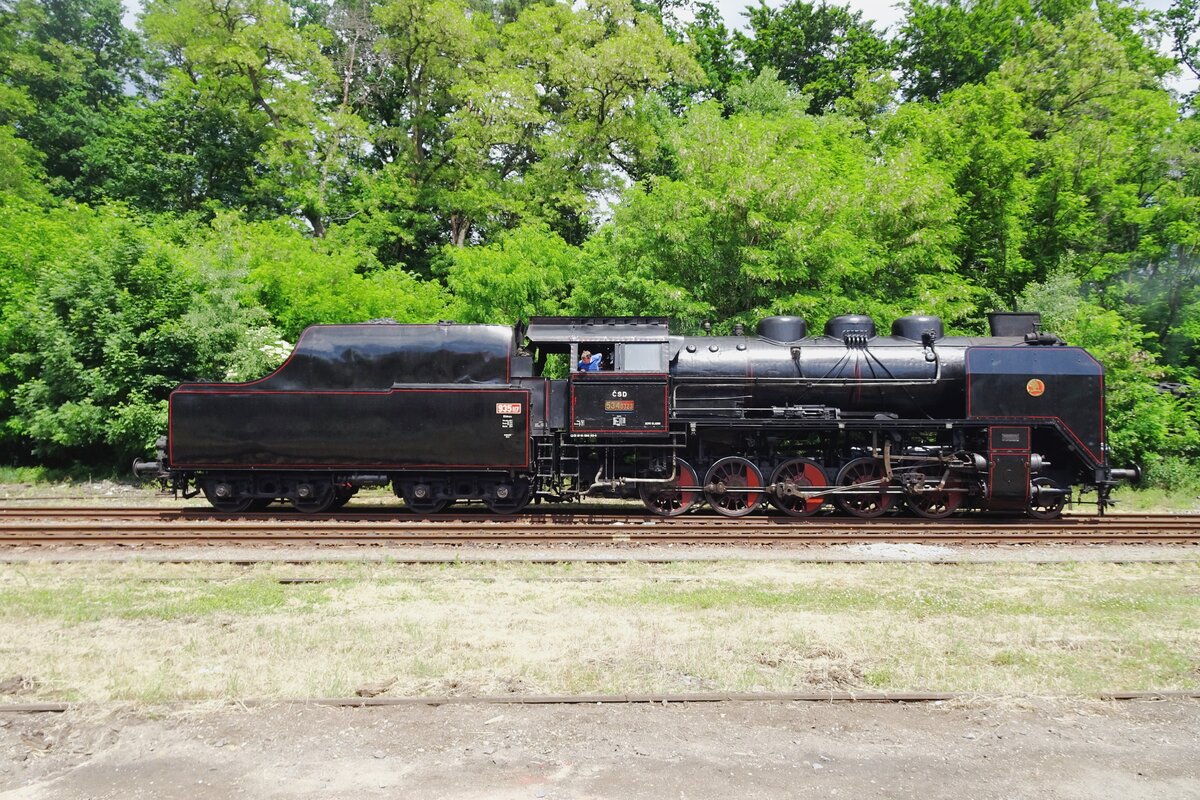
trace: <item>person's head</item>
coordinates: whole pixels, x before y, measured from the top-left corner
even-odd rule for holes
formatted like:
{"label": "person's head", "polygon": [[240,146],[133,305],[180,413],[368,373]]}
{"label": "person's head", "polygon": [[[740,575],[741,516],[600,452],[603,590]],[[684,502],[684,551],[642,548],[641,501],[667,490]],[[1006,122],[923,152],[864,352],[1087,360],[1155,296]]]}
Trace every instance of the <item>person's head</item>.
{"label": "person's head", "polygon": [[590,351],[584,350],[581,354],[581,360],[586,360],[590,359],[592,355]]}

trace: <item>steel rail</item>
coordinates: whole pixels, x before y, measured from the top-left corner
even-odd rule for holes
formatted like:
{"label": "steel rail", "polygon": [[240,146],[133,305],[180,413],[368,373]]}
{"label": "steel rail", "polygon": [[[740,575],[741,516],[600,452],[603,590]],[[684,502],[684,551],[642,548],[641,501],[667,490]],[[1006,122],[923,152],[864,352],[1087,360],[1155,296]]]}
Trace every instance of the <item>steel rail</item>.
{"label": "steel rail", "polygon": [[609,534],[655,533],[663,531],[676,531],[697,536],[759,534],[777,536],[840,532],[874,536],[915,532],[931,537],[972,533],[995,535],[1101,535],[1121,533],[1182,533],[1200,535],[1200,524],[1180,522],[1119,522],[1108,520],[1085,525],[1064,525],[1048,522],[1014,525],[979,524],[966,521],[948,525],[912,519],[881,525],[865,525],[838,520],[820,521],[799,521],[788,526],[744,518],[736,525],[670,520],[637,522],[585,519],[532,522],[524,520],[445,520],[421,519],[372,521],[355,521],[293,518],[260,520],[228,519],[143,521],[98,519],[63,521],[0,520],[0,537],[32,533],[83,532],[113,532],[130,533],[163,531],[252,533],[297,530],[332,533],[337,532],[407,533],[472,532],[484,535],[494,533],[568,533],[602,532]]}
{"label": "steel rail", "polygon": [[[1010,697],[1014,695],[992,695],[975,692],[921,692],[835,691],[831,692],[687,693],[591,694],[571,695],[471,695],[379,697],[326,697],[306,699],[278,699],[256,698],[229,701],[231,705],[242,707],[296,706],[377,707],[472,705],[618,705],[641,704],[665,705],[678,704],[773,703],[799,702],[804,703],[930,703]],[[1074,696],[1103,701],[1155,701],[1200,699],[1200,691],[1191,690],[1109,691]],[[98,705],[94,703],[35,702],[16,704],[0,704],[0,713],[62,713],[74,708]],[[167,703],[168,707],[187,708],[196,703]],[[1030,695],[1015,695],[1019,697],[1038,697]]]}
{"label": "steel rail", "polygon": [[19,533],[0,533],[0,545],[109,543],[131,545],[154,544],[224,544],[249,545],[305,543],[310,544],[613,544],[787,545],[868,543],[977,544],[1044,544],[1048,543],[1101,544],[1200,544],[1200,534],[1194,533],[1053,533],[1031,534],[1022,532],[999,534],[993,531],[938,533],[778,533],[706,534],[617,532],[575,528],[555,533],[501,531],[482,533],[475,529],[428,531],[315,530],[231,531],[218,528],[192,529],[187,530],[95,531],[82,530],[30,531]]}
{"label": "steel rail", "polygon": [[155,544],[203,543],[246,544],[278,543],[431,544],[493,543],[582,544],[609,543],[759,545],[893,542],[1004,544],[1051,543],[1200,543],[1200,515],[1148,515],[1069,517],[1058,521],[1013,520],[966,517],[932,521],[918,518],[865,519],[828,517],[806,518],[751,516],[735,518],[695,515],[670,518],[573,513],[518,516],[461,515],[455,518],[360,514],[308,517],[296,514],[220,514],[210,511],[151,510],[148,515],[130,514],[125,518],[104,511],[71,509],[77,516],[62,516],[55,510],[43,516],[0,513],[0,545],[86,543]]}
{"label": "steel rail", "polygon": [[263,521],[322,523],[330,521],[353,522],[439,523],[461,524],[500,523],[533,526],[566,522],[600,524],[653,524],[657,525],[743,527],[748,524],[785,527],[834,525],[846,527],[910,527],[916,524],[928,526],[1012,526],[1029,527],[1049,524],[1059,527],[1147,523],[1200,527],[1200,514],[1074,514],[1052,521],[997,515],[969,514],[941,519],[884,516],[870,519],[846,516],[820,515],[812,517],[794,517],[771,512],[752,514],[745,517],[726,517],[711,513],[691,513],[678,517],[661,517],[648,514],[639,508],[623,513],[610,509],[596,511],[551,509],[515,515],[495,515],[483,510],[433,515],[416,514],[401,507],[378,509],[359,507],[316,515],[308,515],[283,507],[261,512],[227,513],[203,506],[180,508],[112,507],[0,507],[0,520],[37,519],[84,519],[129,520],[143,519],[228,522]]}

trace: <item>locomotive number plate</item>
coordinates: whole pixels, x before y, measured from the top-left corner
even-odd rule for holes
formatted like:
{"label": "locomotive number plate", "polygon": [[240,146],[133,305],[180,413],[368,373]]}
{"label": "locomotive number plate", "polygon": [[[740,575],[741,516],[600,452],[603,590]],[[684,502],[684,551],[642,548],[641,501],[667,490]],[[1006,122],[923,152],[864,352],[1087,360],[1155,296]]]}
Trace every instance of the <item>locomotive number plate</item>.
{"label": "locomotive number plate", "polygon": [[522,403],[496,403],[496,414],[501,415],[518,415],[522,413]]}
{"label": "locomotive number plate", "polygon": [[604,400],[604,410],[607,412],[633,412],[635,409],[635,401],[631,400]]}

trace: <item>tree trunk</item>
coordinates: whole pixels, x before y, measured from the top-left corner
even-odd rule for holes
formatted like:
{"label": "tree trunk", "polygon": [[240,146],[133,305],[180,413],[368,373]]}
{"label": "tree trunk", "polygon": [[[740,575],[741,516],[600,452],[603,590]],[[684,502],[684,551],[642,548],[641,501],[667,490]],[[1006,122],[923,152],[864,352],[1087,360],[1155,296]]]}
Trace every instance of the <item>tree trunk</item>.
{"label": "tree trunk", "polygon": [[451,215],[450,220],[452,240],[452,244],[456,247],[464,247],[472,224],[470,218],[460,214],[456,213]]}
{"label": "tree trunk", "polygon": [[326,233],[326,227],[320,214],[313,210],[306,209],[301,212],[305,218],[311,225],[314,236],[318,238],[323,238]]}

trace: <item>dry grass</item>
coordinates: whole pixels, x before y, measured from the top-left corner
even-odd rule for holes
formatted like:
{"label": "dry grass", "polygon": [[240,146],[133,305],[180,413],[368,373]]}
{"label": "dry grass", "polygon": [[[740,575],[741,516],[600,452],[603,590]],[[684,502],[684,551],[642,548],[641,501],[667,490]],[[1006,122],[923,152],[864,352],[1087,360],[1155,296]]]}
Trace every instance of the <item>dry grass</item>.
{"label": "dry grass", "polygon": [[[1200,563],[1063,565],[795,564],[777,562],[692,565],[323,565],[306,568],[166,565],[41,565],[0,567],[0,680],[21,674],[38,682],[23,698],[155,702],[183,699],[349,695],[361,685],[397,678],[389,695],[830,689],[951,690],[1013,695],[1200,687]],[[280,577],[329,578],[319,583],[283,584]]]}

